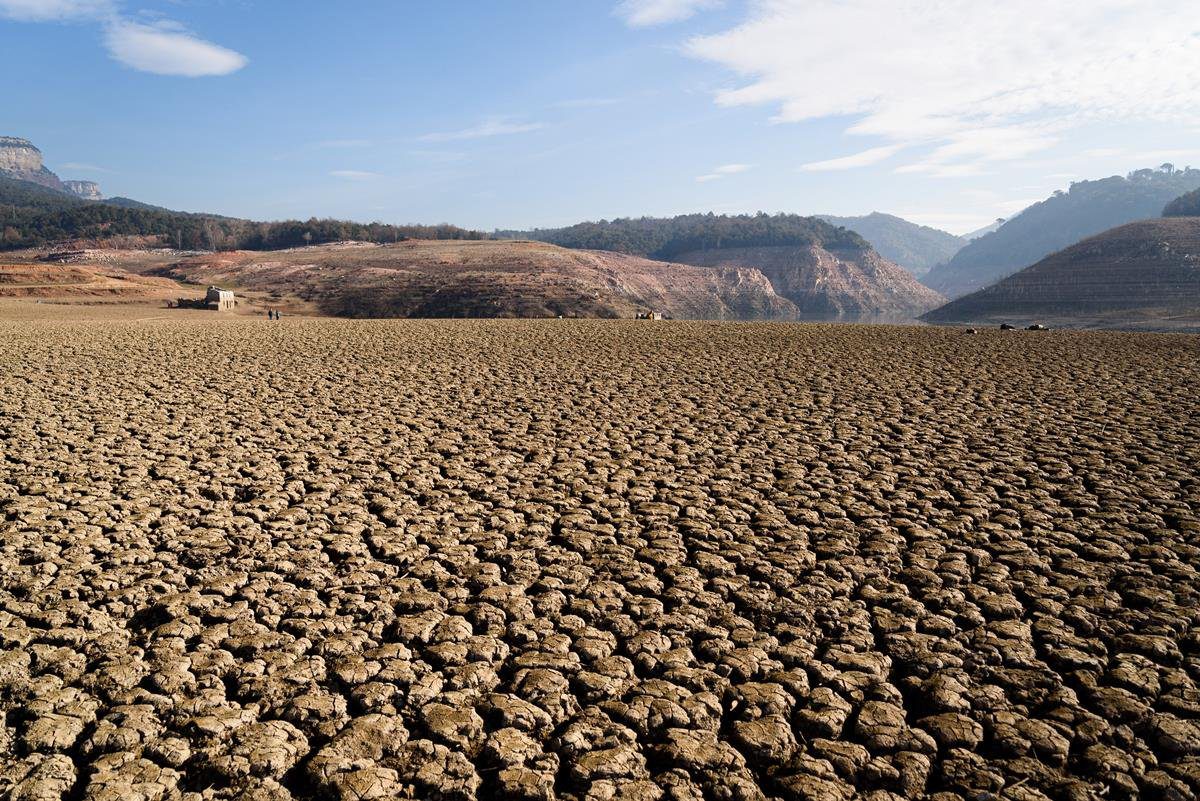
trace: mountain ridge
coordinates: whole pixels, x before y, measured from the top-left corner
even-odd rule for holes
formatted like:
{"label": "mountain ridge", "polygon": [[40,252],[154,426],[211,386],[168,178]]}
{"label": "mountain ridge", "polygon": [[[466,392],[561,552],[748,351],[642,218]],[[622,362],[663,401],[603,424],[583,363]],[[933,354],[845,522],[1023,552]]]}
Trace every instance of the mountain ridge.
{"label": "mountain ridge", "polygon": [[935,266],[949,260],[967,243],[965,239],[933,227],[920,225],[897,216],[876,211],[866,215],[844,217],[832,215],[816,215],[821,219],[831,224],[853,230],[869,242],[880,255],[906,269],[919,279]]}
{"label": "mountain ridge", "polygon": [[954,300],[922,316],[925,321],[939,323],[960,323],[1014,321],[1122,326],[1200,327],[1200,217],[1174,217],[1136,221],[1105,231],[1048,256],[1038,262],[986,288]]}
{"label": "mountain ridge", "polygon": [[1170,164],[1156,170],[1138,170],[1127,175],[1073,183],[1067,191],[1060,191],[1013,216],[997,229],[970,242],[948,262],[931,270],[922,280],[926,284],[953,299],[985,287],[1038,261],[1046,256],[1091,236],[1132,221],[1158,217],[1167,203],[1187,192],[1200,188],[1200,169],[1175,170]]}

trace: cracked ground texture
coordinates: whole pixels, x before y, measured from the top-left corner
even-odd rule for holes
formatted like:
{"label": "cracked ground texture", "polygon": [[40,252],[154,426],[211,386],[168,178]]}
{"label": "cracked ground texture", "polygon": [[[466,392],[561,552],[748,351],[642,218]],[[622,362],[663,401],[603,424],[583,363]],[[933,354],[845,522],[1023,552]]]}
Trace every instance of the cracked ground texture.
{"label": "cracked ground texture", "polygon": [[880,327],[552,321],[402,322],[195,320],[0,322],[0,797],[16,799],[645,799],[1193,799],[1200,791],[1200,414],[1200,339],[1188,336],[960,331]]}

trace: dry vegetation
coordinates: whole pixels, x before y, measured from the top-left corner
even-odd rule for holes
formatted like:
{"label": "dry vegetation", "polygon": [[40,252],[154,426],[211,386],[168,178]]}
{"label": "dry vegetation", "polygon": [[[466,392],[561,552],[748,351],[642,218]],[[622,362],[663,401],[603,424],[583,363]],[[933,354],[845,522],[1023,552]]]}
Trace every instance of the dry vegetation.
{"label": "dry vegetation", "polygon": [[1192,798],[1200,789],[1200,503],[1197,339],[1162,335],[982,333],[876,327],[553,321],[377,322],[186,317],[0,322],[0,797],[27,799],[307,798],[848,799],[855,791],[875,798],[1006,799]]}

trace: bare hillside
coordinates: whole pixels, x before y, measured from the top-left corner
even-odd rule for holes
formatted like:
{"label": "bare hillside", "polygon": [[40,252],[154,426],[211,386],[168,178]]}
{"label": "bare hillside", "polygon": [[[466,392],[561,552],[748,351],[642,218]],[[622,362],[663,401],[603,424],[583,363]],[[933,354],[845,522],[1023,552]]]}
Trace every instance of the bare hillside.
{"label": "bare hillside", "polygon": [[714,270],[599,251],[574,251],[539,242],[515,241],[409,241],[391,245],[345,243],[264,253],[241,251],[190,257],[159,271],[165,276],[193,283],[215,283],[304,300],[325,314],[350,317],[632,317],[640,311],[656,310],[677,318],[708,319],[794,319],[797,307],[774,292],[770,283],[759,270],[737,267]]}
{"label": "bare hillside", "polygon": [[815,244],[796,247],[758,247],[695,251],[682,254],[677,258],[685,263],[712,268],[755,268],[765,275],[778,294],[795,304],[804,318],[869,317],[914,317],[944,302],[943,296],[919,283],[909,272],[882,257],[870,248],[825,248]]}

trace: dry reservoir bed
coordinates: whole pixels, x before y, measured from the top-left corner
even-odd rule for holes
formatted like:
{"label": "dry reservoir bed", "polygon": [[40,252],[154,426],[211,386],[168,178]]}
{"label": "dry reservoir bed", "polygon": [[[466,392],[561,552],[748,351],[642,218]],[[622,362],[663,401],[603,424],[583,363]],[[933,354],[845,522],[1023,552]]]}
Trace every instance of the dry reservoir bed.
{"label": "dry reservoir bed", "polygon": [[857,792],[877,799],[1193,798],[1200,790],[1200,446],[1198,338],[1166,335],[982,333],[910,328],[556,321],[478,322],[192,320],[0,322],[0,797],[19,799],[313,798],[844,799]]}

